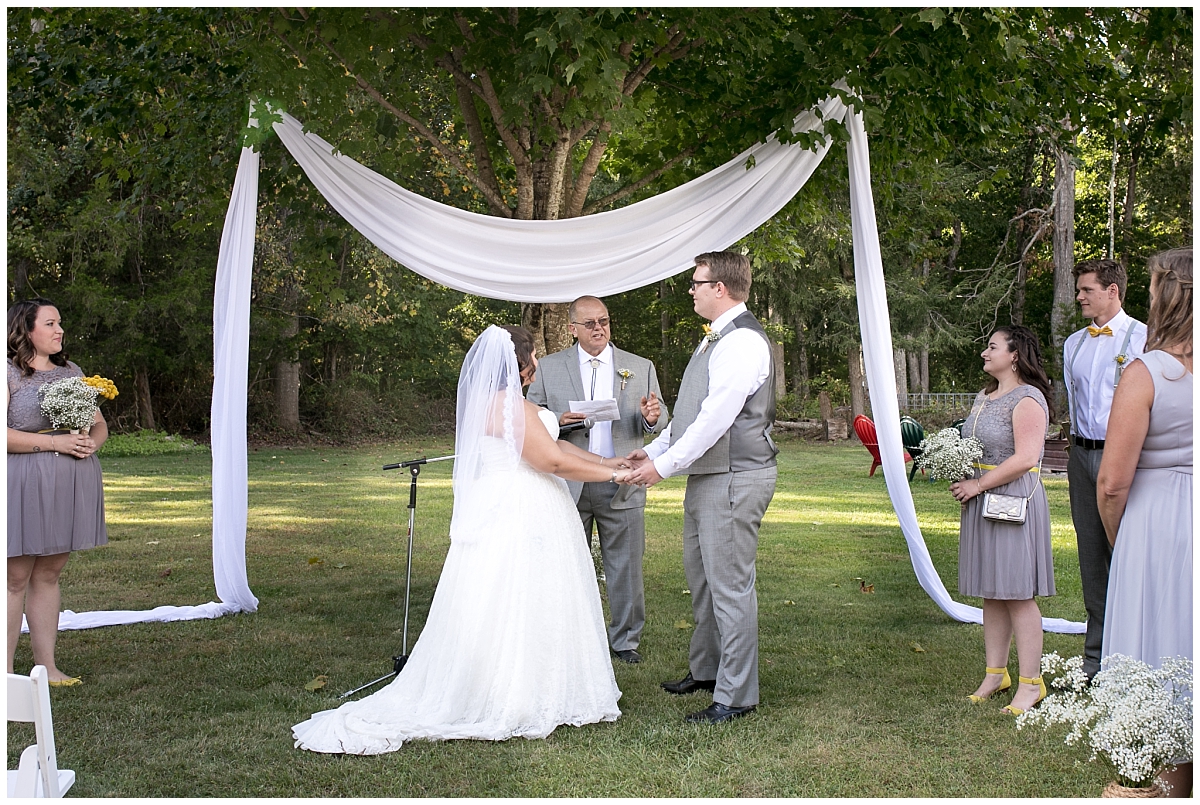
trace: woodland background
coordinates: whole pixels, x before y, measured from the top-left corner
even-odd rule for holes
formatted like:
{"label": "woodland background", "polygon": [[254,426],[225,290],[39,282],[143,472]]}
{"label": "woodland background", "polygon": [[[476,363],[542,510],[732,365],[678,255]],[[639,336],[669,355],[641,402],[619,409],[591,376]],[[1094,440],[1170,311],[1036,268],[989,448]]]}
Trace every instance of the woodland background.
{"label": "woodland background", "polygon": [[[1147,256],[1192,241],[1192,12],[1191,8],[855,9],[32,9],[8,9],[8,299],[47,296],[63,312],[68,354],[88,372],[112,377],[123,393],[104,410],[118,431],[149,429],[206,437],[212,381],[212,298],[219,237],[241,145],[260,147],[263,156],[251,329],[250,412],[253,436],[273,440],[350,440],[444,431],[452,425],[456,376],[467,346],[487,324],[525,322],[548,351],[566,347],[565,308],[481,299],[429,283],[375,250],[325,204],[277,140],[246,129],[250,98],[270,100],[350,156],[417,192],[463,209],[528,220],[579,216],[635,202],[698,176],[781,127],[844,78],[860,93],[871,145],[872,169],[901,391],[974,391],[983,383],[977,355],[983,338],[999,323],[1024,322],[1040,334],[1052,376],[1058,378],[1062,338],[1078,325],[1069,270],[1075,260],[1113,255],[1130,271],[1127,310],[1145,319]],[[783,369],[781,416],[815,415],[819,390],[857,413],[866,409],[853,279],[844,147],[835,146],[812,180],[776,217],[736,246],[751,254],[756,272],[750,307],[769,323]],[[683,275],[608,299],[616,344],[655,360],[669,401],[700,330]]]}

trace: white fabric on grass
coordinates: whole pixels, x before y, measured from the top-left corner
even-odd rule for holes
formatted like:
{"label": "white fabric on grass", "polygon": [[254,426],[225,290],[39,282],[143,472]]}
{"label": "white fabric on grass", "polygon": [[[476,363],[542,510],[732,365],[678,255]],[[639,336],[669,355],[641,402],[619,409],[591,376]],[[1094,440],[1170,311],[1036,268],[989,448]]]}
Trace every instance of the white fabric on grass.
{"label": "white fabric on grass", "polygon": [[[641,287],[689,269],[695,254],[728,248],[777,213],[806,182],[827,153],[828,141],[814,152],[772,140],[754,146],[713,171],[668,192],[618,210],[562,221],[519,221],[461,211],[418,196],[342,155],[286,113],[273,129],[329,203],[377,247],[407,267],[443,285],[485,297],[528,302],[564,302],[585,294],[605,296]],[[218,597],[229,612],[256,610],[257,600],[248,587],[245,562],[245,534],[247,511],[246,396],[249,332],[249,291],[253,257],[258,155],[244,149],[221,243],[214,303],[213,490],[213,558]],[[867,374],[887,485],[920,585],[955,620],[980,623],[981,610],[953,602],[934,568],[919,528],[903,464],[887,302],[871,192],[867,141],[860,114],[851,114],[839,98],[831,97],[814,110],[797,116],[794,131],[819,130],[824,119],[845,120],[848,125],[855,271]],[[1081,633],[1083,624],[1045,618],[1047,630]],[[88,613],[90,625],[104,625],[102,613]]]}

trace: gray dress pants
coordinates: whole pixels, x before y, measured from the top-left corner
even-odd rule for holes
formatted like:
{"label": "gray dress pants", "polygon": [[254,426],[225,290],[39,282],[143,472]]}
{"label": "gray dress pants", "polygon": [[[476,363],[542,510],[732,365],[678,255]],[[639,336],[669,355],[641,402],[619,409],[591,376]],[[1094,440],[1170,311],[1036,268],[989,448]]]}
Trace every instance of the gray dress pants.
{"label": "gray dress pants", "polygon": [[599,533],[606,588],[611,618],[607,629],[610,646],[615,651],[638,648],[645,620],[643,561],[645,543],[644,508],[614,509],[610,504],[619,487],[612,482],[588,482],[583,485],[577,505],[590,548],[594,524]]}
{"label": "gray dress pants", "polygon": [[1073,444],[1069,452],[1068,472],[1069,492],[1072,518],[1076,535],[1083,597],[1087,618],[1084,646],[1084,671],[1090,679],[1100,670],[1109,571],[1112,553],[1098,509],[1096,483],[1103,450],[1093,450]]}
{"label": "gray dress pants", "polygon": [[691,594],[695,626],[689,653],[689,666],[694,680],[716,680],[713,701],[737,708],[759,704],[758,655],[758,613],[755,564],[759,526],[776,488],[777,468],[772,466],[755,470],[689,476],[685,495],[683,545],[684,567]]}

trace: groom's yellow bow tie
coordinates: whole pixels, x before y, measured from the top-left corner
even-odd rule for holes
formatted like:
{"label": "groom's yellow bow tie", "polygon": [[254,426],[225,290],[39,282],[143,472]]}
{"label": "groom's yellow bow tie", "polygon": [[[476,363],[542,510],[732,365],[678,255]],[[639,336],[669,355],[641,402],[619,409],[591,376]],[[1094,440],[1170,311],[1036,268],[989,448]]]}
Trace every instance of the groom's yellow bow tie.
{"label": "groom's yellow bow tie", "polygon": [[1113,333],[1109,326],[1106,325],[1099,328],[1092,326],[1087,327],[1088,332],[1091,337],[1096,337],[1102,335],[1112,336]]}

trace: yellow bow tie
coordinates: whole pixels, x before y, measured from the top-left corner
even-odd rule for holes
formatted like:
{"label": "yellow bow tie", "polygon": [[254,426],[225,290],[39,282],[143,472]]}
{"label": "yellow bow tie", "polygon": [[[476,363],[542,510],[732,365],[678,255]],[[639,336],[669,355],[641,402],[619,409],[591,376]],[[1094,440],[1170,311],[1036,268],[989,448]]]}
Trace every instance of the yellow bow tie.
{"label": "yellow bow tie", "polygon": [[1100,328],[1092,326],[1087,327],[1088,332],[1091,337],[1095,337],[1103,335],[1113,336],[1113,333],[1109,326],[1106,325]]}

